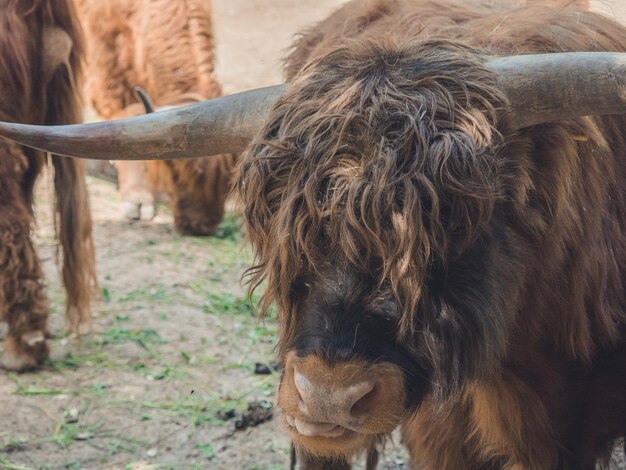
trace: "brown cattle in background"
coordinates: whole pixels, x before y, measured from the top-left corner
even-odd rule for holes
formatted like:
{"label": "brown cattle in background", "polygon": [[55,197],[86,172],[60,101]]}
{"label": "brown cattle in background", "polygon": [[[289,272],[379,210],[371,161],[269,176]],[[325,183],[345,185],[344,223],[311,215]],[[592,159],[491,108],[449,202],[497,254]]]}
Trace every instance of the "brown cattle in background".
{"label": "brown cattle in background", "polygon": [[[81,21],[85,30],[88,55],[88,91],[92,106],[101,117],[109,119],[138,115],[144,111],[133,95],[133,87],[143,87],[159,107],[179,106],[219,96],[222,90],[214,75],[214,40],[211,19],[211,2],[204,0],[78,0]],[[126,215],[132,219],[151,219],[155,212],[155,197],[164,193],[169,197],[174,214],[176,227],[181,234],[200,235],[211,234],[222,220],[234,158],[231,154],[215,158],[180,161],[116,162],[118,181]]]}
{"label": "brown cattle in background", "polygon": [[[80,122],[83,116],[80,94],[83,48],[81,32],[70,0],[2,0],[0,6],[0,119],[35,124],[64,124]],[[2,365],[7,369],[20,371],[37,367],[48,357],[49,350],[46,341],[49,307],[45,292],[42,268],[31,238],[33,226],[33,188],[46,163],[46,154],[2,140],[0,144],[0,320],[8,323],[8,334],[5,339]],[[57,232],[63,257],[62,278],[67,293],[66,316],[71,327],[77,331],[82,322],[88,319],[90,298],[96,286],[94,248],[91,234],[92,226],[82,161],[52,155],[56,196]]]}

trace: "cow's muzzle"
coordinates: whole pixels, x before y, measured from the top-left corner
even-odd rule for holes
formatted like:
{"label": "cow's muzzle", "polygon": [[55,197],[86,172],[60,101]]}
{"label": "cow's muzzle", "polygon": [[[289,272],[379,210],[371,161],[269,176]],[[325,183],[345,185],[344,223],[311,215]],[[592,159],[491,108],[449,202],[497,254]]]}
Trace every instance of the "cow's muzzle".
{"label": "cow's muzzle", "polygon": [[400,368],[390,363],[369,364],[363,361],[353,361],[330,364],[316,356],[299,357],[292,351],[286,356],[285,371],[279,391],[278,403],[283,412],[283,422],[295,443],[313,455],[322,456],[351,456],[370,447],[382,437],[392,432],[400,422],[405,410],[405,395],[404,378]]}

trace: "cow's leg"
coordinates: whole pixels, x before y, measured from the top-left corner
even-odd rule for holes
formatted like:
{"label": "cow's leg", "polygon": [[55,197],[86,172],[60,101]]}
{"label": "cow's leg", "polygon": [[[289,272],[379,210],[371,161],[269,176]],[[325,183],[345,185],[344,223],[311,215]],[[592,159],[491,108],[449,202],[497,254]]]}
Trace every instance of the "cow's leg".
{"label": "cow's leg", "polygon": [[8,184],[16,191],[1,191],[3,196],[0,201],[0,319],[8,323],[8,334],[4,343],[4,352],[0,363],[6,370],[23,371],[37,367],[48,357],[49,350],[45,338],[47,329],[48,305],[44,290],[41,265],[30,236],[32,221],[32,217],[21,192],[17,184]]}
{"label": "cow's leg", "polygon": [[114,163],[118,172],[118,182],[120,195],[122,199],[122,208],[126,217],[132,220],[151,220],[156,215],[155,204],[151,183],[148,177],[147,162],[139,161],[118,161]]}

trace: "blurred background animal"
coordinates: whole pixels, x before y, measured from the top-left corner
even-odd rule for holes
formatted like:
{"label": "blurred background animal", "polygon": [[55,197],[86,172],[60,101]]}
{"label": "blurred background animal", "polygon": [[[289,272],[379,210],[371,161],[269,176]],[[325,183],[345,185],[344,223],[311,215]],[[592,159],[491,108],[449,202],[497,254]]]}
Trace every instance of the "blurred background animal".
{"label": "blurred background animal", "polygon": [[[219,96],[222,90],[214,74],[214,41],[210,1],[200,0],[76,0],[86,36],[88,67],[87,91],[90,103],[98,114],[106,120],[143,114],[144,108],[134,97],[133,88],[140,85],[153,100],[157,108],[183,105]],[[155,214],[155,201],[162,197],[170,202],[178,232],[189,235],[207,235],[213,233],[224,216],[224,209],[234,158],[233,154],[210,159],[199,158],[187,161],[117,162],[118,182],[124,212],[129,219],[152,219]]]}
{"label": "blurred background animal", "polygon": [[[82,121],[82,106],[80,95],[83,43],[74,7],[69,0],[2,0],[0,6],[0,119],[35,124],[63,124],[76,123]],[[9,370],[22,371],[38,366],[49,356],[47,343],[49,306],[45,291],[42,268],[31,238],[33,226],[33,186],[46,164],[46,154],[2,140],[0,144],[0,319],[8,323],[8,332],[4,342],[3,366]],[[62,276],[66,292],[66,316],[71,328],[78,330],[81,324],[89,318],[89,303],[97,283],[96,279],[91,219],[82,161],[54,156],[51,157],[56,198],[57,232],[63,259]]]}

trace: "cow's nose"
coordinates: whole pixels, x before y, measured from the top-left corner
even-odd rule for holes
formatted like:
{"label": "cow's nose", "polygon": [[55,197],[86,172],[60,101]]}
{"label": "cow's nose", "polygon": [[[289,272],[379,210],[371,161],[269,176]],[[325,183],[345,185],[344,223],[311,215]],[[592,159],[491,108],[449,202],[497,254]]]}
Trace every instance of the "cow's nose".
{"label": "cow's nose", "polygon": [[377,388],[375,382],[368,380],[345,383],[320,380],[306,376],[295,368],[294,373],[294,381],[299,397],[298,408],[302,418],[296,418],[293,425],[301,434],[308,436],[332,436],[343,432],[345,428],[357,431],[362,422],[376,402]]}
{"label": "cow's nose", "polygon": [[283,374],[278,392],[278,407],[283,411],[281,422],[288,430],[295,445],[312,456],[335,459],[339,457],[351,457],[357,453],[370,447],[377,436],[389,434],[399,425],[406,409],[405,381],[402,369],[391,363],[372,363],[356,358],[346,361],[334,361],[330,364],[326,359],[313,354],[299,355],[294,350],[285,354]]}

